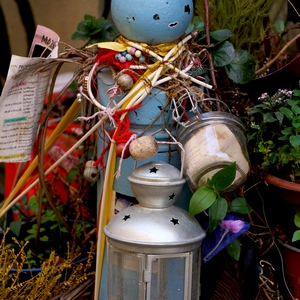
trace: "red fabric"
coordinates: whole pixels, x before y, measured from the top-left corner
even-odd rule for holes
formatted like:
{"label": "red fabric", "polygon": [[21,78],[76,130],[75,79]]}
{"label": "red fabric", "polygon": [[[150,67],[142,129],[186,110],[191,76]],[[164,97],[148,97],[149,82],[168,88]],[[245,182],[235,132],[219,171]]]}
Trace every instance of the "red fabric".
{"label": "red fabric", "polygon": [[[110,137],[112,137],[117,144],[122,143],[127,143],[130,138],[136,132],[133,132],[129,131],[130,127],[130,120],[127,114],[126,113],[125,118],[122,122],[121,120],[121,116],[126,112],[132,111],[138,108],[141,104],[141,103],[129,108],[121,110],[120,110],[114,113],[113,117],[115,120],[116,124],[116,128],[110,131]],[[103,150],[98,159],[94,162],[94,166],[98,166],[100,164],[101,168],[104,168],[104,157],[110,146],[110,141],[108,144]]]}

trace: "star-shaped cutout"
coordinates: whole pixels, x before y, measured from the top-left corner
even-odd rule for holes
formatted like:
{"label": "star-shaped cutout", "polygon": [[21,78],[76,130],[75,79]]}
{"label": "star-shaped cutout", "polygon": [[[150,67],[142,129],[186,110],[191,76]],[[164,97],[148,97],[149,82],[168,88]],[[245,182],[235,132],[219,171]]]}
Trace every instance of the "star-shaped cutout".
{"label": "star-shaped cutout", "polygon": [[160,169],[158,169],[155,167],[154,167],[150,169],[150,173],[155,173]]}
{"label": "star-shaped cutout", "polygon": [[130,218],[130,215],[125,215],[122,220],[126,221],[126,220]]}
{"label": "star-shaped cutout", "polygon": [[179,225],[179,220],[177,219],[172,218],[170,221],[171,222],[175,225],[177,225],[175,224]]}
{"label": "star-shaped cutout", "polygon": [[173,192],[172,195],[169,196],[169,201],[174,199],[175,195],[176,196]]}

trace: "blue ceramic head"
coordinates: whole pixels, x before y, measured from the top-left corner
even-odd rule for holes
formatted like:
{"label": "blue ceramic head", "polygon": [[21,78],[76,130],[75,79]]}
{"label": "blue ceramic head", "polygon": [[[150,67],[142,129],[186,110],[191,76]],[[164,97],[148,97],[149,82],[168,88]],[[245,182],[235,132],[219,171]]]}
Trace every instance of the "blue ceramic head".
{"label": "blue ceramic head", "polygon": [[130,40],[145,43],[151,45],[155,45],[168,42],[172,42],[182,36],[191,22],[193,15],[193,0],[112,0],[111,7],[112,18],[116,27],[123,36]]}

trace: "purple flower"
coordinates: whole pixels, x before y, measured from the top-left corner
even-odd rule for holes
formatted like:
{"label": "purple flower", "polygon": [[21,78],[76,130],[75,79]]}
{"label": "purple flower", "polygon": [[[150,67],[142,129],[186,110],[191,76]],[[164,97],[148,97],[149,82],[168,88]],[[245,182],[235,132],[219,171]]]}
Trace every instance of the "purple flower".
{"label": "purple flower", "polygon": [[223,229],[230,231],[234,233],[238,233],[244,226],[244,222],[240,220],[224,220],[220,223],[220,227]]}

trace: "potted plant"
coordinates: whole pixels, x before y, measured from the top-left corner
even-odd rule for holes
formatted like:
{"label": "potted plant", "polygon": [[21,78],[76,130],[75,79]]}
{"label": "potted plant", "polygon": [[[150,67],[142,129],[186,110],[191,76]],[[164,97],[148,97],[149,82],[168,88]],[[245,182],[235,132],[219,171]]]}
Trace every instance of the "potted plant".
{"label": "potted plant", "polygon": [[[299,124],[300,102],[300,90],[285,90],[280,89],[274,95],[264,94],[258,98],[259,103],[249,108],[248,128],[249,150],[252,155],[252,164],[257,166],[265,180],[276,186],[285,188],[290,191],[299,192],[300,172],[299,158],[300,148]],[[292,192],[289,192],[289,196],[285,198],[297,204],[297,199],[291,198]]]}
{"label": "potted plant", "polygon": [[[263,188],[267,190],[269,203],[272,200],[272,207],[267,212],[271,220],[270,225],[276,228],[276,232],[282,246],[286,274],[291,294],[295,297],[300,297],[300,288],[295,277],[300,275],[295,273],[296,260],[292,264],[290,260],[298,257],[299,248],[296,242],[299,238],[299,231],[295,232],[296,228],[295,223],[299,228],[300,190],[300,167],[299,163],[300,145],[299,129],[300,97],[300,91],[297,89],[292,90],[280,89],[273,95],[265,93],[258,99],[259,103],[249,108],[248,131],[250,157],[252,158],[253,170],[270,186]],[[277,198],[280,202],[275,202]],[[276,203],[278,206],[276,210]]]}

